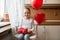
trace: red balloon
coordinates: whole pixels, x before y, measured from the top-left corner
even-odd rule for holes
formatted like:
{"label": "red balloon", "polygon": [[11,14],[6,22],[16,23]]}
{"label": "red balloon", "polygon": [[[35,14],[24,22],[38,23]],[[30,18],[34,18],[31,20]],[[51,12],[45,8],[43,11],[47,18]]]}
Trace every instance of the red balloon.
{"label": "red balloon", "polygon": [[23,34],[27,33],[27,29],[23,28],[18,28],[18,33],[23,33]]}
{"label": "red balloon", "polygon": [[36,21],[38,24],[42,24],[44,22],[45,18],[45,14],[43,13],[38,14],[40,13],[36,14],[35,13],[34,17]]}
{"label": "red balloon", "polygon": [[41,8],[43,3],[43,0],[31,0],[31,6],[35,9],[37,10]]}

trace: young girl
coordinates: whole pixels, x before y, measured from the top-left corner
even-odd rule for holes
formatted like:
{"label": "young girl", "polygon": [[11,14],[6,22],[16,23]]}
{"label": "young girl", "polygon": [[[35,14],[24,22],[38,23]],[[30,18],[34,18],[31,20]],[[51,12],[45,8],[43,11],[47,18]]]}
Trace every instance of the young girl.
{"label": "young girl", "polygon": [[[31,14],[30,9],[25,7],[23,15],[24,16],[21,21],[19,26],[21,26],[19,28],[23,27],[21,28],[27,28],[29,30],[27,31],[32,31],[33,34],[34,28],[34,21],[31,17]],[[25,34],[19,34],[18,39],[20,40],[24,39],[25,40],[29,40],[29,36],[32,34],[27,34],[29,33]]]}

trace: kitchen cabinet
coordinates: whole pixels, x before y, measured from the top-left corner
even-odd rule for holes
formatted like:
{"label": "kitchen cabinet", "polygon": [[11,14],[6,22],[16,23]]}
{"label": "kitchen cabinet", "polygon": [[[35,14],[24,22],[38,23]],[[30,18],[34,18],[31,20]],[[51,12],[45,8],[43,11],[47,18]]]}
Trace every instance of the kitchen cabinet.
{"label": "kitchen cabinet", "polygon": [[60,40],[60,25],[45,25],[45,30],[46,40]]}
{"label": "kitchen cabinet", "polygon": [[40,25],[42,26],[38,26],[38,39],[41,40],[60,40],[60,25]]}
{"label": "kitchen cabinet", "polygon": [[38,40],[45,40],[45,39],[44,35],[45,37],[44,30],[44,25],[40,25],[42,26],[38,26],[37,31],[38,36]]}
{"label": "kitchen cabinet", "polygon": [[45,12],[46,16],[46,19],[49,20],[60,20],[59,16],[60,18],[60,9],[47,9],[45,10],[46,14]]}
{"label": "kitchen cabinet", "polygon": [[11,26],[9,25],[7,26],[3,26],[5,27],[0,28],[0,36],[4,35],[4,34],[8,33],[9,30],[11,30]]}
{"label": "kitchen cabinet", "polygon": [[[32,0],[25,0],[25,4],[30,4],[30,1]],[[43,0],[43,5],[46,1],[47,0]]]}
{"label": "kitchen cabinet", "polygon": [[[43,4],[60,4],[60,0],[43,0]],[[25,4],[30,4],[30,0],[25,0]]]}
{"label": "kitchen cabinet", "polygon": [[[60,20],[60,9],[56,7],[57,8],[49,8],[41,9],[37,11],[31,8],[31,13],[33,18],[34,16],[34,14],[37,13],[44,12],[46,16],[46,18],[44,19],[49,20],[55,20],[59,22],[58,20]],[[55,6],[54,5],[54,7],[55,7]]]}
{"label": "kitchen cabinet", "polygon": [[60,4],[60,0],[46,0],[46,3],[49,4]]}

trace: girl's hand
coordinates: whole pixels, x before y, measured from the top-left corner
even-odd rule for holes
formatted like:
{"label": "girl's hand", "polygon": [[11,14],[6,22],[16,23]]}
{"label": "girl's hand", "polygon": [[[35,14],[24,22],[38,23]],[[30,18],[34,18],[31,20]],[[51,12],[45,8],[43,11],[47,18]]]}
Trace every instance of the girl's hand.
{"label": "girl's hand", "polygon": [[32,30],[28,29],[28,33],[29,32]]}
{"label": "girl's hand", "polygon": [[32,33],[32,32],[29,28],[28,31],[29,34]]}

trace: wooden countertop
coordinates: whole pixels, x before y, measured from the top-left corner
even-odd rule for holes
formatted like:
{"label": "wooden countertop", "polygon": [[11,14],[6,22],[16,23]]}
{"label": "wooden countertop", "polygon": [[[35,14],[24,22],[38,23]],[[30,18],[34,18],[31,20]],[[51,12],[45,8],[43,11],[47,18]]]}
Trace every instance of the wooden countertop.
{"label": "wooden countertop", "polygon": [[10,24],[9,26],[7,26],[0,28],[0,33],[4,33],[3,32],[8,30],[12,28],[11,27]]}
{"label": "wooden countertop", "polygon": [[0,22],[0,28],[10,25],[10,22]]}

